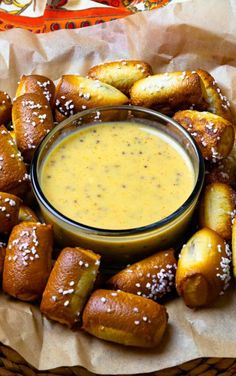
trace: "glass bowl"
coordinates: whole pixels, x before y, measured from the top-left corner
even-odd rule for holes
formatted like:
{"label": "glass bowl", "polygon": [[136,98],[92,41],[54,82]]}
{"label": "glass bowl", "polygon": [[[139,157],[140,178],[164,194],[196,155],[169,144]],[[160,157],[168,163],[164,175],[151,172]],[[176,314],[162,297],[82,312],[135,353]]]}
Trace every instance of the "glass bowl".
{"label": "glass bowl", "polygon": [[[127,263],[146,256],[158,250],[176,246],[181,240],[186,232],[196,205],[204,180],[204,160],[199,150],[194,141],[185,129],[172,119],[162,114],[152,110],[140,107],[132,106],[107,106],[87,110],[80,112],[59,124],[47,135],[37,149],[34,155],[31,166],[31,175],[32,187],[40,207],[43,216],[46,222],[53,224],[55,238],[60,246],[79,246],[96,251],[102,255],[105,262],[113,263]],[[184,203],[175,211],[163,219],[142,227],[120,230],[107,230],[89,226],[85,224],[79,223],[67,217],[58,211],[47,199],[43,193],[40,184],[40,175],[43,162],[48,154],[59,140],[69,135],[79,127],[84,127],[94,124],[99,124],[107,121],[111,122],[126,121],[145,124],[161,131],[174,139],[187,153],[193,166],[194,174],[194,186],[192,192]]]}

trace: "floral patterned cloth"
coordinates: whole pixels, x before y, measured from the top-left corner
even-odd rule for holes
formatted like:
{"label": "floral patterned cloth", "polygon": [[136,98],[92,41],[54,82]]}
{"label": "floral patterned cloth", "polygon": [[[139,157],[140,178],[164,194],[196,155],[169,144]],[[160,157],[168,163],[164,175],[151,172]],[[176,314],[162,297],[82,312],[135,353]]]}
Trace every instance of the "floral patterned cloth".
{"label": "floral patterned cloth", "polygon": [[36,33],[48,32],[65,28],[71,29],[93,25],[124,17],[133,13],[146,10],[149,10],[163,6],[172,0],[160,0],[156,1],[152,0],[0,0],[0,30],[3,31],[16,27],[24,28]]}

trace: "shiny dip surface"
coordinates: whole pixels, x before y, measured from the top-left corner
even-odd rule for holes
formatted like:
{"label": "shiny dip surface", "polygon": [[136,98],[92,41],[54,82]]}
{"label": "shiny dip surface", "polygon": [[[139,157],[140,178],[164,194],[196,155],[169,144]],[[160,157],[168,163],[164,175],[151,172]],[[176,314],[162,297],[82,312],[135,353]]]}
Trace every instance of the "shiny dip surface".
{"label": "shiny dip surface", "polygon": [[40,174],[40,185],[45,196],[52,206],[67,217],[85,225],[103,229],[110,229],[114,230],[135,228],[151,224],[166,217],[178,209],[187,199],[193,190],[195,179],[193,167],[185,150],[173,139],[161,131],[143,124],[127,122],[119,122],[115,123],[102,123],[78,129],[61,140],[51,149],[44,160]]}

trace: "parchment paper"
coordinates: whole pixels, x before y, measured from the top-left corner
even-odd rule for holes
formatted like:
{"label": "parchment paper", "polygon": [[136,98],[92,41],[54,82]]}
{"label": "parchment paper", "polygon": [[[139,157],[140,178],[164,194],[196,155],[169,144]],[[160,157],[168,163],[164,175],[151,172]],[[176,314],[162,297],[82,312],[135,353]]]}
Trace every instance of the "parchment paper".
{"label": "parchment paper", "polygon": [[[104,61],[125,58],[143,59],[149,62],[156,72],[202,68],[210,71],[228,96],[236,115],[236,2],[228,0],[194,0],[167,6],[156,11],[144,12],[113,22],[74,31],[60,31],[44,35],[34,35],[22,30],[13,30],[0,34],[0,90],[5,90],[14,96],[18,78],[23,74],[37,73],[47,75],[56,81],[63,73],[75,73],[86,74],[89,67]],[[236,357],[236,293],[234,282],[231,289],[212,308],[193,311],[185,307],[181,299],[176,299],[167,304],[169,316],[169,325],[167,333],[161,346],[154,350],[141,350],[128,348],[102,341],[80,332],[75,333],[61,325],[53,323],[42,317],[37,307],[11,299],[2,294],[0,296],[0,341],[16,350],[30,363],[39,369],[48,369],[61,366],[81,365],[95,373],[104,374],[129,374],[150,372],[176,365],[197,357]]]}

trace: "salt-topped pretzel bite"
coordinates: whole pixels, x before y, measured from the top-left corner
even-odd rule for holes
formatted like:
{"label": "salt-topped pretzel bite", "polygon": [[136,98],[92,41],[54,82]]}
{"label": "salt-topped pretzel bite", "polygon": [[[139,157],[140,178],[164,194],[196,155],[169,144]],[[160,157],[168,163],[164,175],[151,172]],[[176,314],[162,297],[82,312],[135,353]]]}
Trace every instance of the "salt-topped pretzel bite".
{"label": "salt-topped pretzel bite", "polygon": [[53,121],[52,113],[49,105],[46,99],[41,95],[31,93],[27,93],[19,97],[14,101],[12,111],[12,119],[18,147],[26,161],[30,161],[36,148],[45,136],[54,126]]}
{"label": "salt-topped pretzel bite", "polygon": [[55,91],[55,86],[52,80],[51,80],[47,77],[40,75],[23,75],[20,79],[17,89],[16,93],[16,97],[18,97],[24,94],[29,93],[37,94],[41,96],[43,95],[50,104],[52,106],[53,106]]}
{"label": "salt-topped pretzel bite", "polygon": [[26,167],[23,161],[23,159],[14,141],[7,130],[4,126],[0,126],[0,191],[7,192],[18,195],[24,193],[27,187],[28,175],[26,172]]}
{"label": "salt-topped pretzel bite", "polygon": [[94,66],[89,70],[88,75],[91,78],[99,80],[108,84],[115,87],[129,97],[129,91],[132,86],[135,82],[152,74],[153,74],[151,66],[147,63],[143,61],[139,60],[121,60],[109,62]]}
{"label": "salt-topped pretzel bite", "polygon": [[203,103],[202,96],[202,83],[197,73],[188,71],[186,72],[171,72],[158,74],[144,78],[134,83],[130,91],[131,102],[133,105],[137,105],[155,109],[165,113],[172,114],[178,109],[187,109],[191,106],[199,105]]}
{"label": "salt-topped pretzel bite", "polygon": [[20,206],[18,220],[19,224],[21,222],[39,222],[39,219],[35,213],[29,206],[22,204]]}
{"label": "salt-topped pretzel bite", "polygon": [[91,108],[108,105],[122,105],[128,103],[128,98],[120,91],[114,87],[100,81],[87,78],[77,75],[63,75],[56,88],[55,105],[55,115],[56,121],[60,121],[80,111]]}
{"label": "salt-topped pretzel bite", "polygon": [[187,110],[183,111],[179,111],[175,114],[173,118],[183,126],[191,135],[197,143],[205,159],[210,161],[215,162],[228,156],[231,151],[233,147],[235,137],[234,128],[232,124],[227,120],[219,116],[206,111],[202,112],[195,111],[191,110]]}
{"label": "salt-topped pretzel bite", "polygon": [[233,219],[232,230],[232,257],[233,273],[233,274],[236,279],[236,221],[234,220]]}
{"label": "salt-topped pretzel bite", "polygon": [[212,303],[216,300],[218,296],[224,294],[224,291],[228,288],[231,277],[230,273],[231,253],[229,246],[216,232],[208,228],[203,228],[194,234],[182,249],[179,258],[176,275],[176,287],[178,292],[183,298],[186,305],[191,308],[197,308],[210,305]]}
{"label": "salt-topped pretzel bite", "polygon": [[109,279],[107,283],[109,288],[118,289],[124,291],[155,300],[164,296],[172,291],[175,285],[175,281],[176,261],[173,249],[168,249],[157,253],[134,264],[119,272]]}
{"label": "salt-topped pretzel bite", "polygon": [[208,164],[206,171],[205,178],[206,185],[215,182],[220,182],[231,185],[231,186],[236,187],[236,142],[234,142],[234,145],[229,155],[225,158],[221,160],[216,163],[212,163]]}
{"label": "salt-topped pretzel bite", "polygon": [[200,202],[199,218],[199,222],[201,227],[207,227],[217,232],[220,236],[226,240],[231,240],[232,232],[232,221],[235,215],[236,199],[236,194],[232,188],[228,185],[220,182],[216,182],[206,186],[203,192]]}
{"label": "salt-topped pretzel bite", "polygon": [[62,250],[54,266],[49,278],[47,285],[43,294],[40,310],[49,318],[71,327],[80,321],[80,317],[83,307],[93,288],[100,264],[100,256],[89,250],[86,250],[78,247],[74,248],[67,247]]}
{"label": "salt-topped pretzel bite", "polygon": [[11,113],[12,105],[11,100],[9,95],[5,92],[0,91],[0,125],[5,124],[3,125],[7,125],[10,122],[11,118]]}
{"label": "salt-topped pretzel bite", "polygon": [[1,241],[0,242],[0,277],[2,281],[2,277],[3,271],[4,263],[6,252],[6,243],[5,243]]}
{"label": "salt-topped pretzel bite", "polygon": [[11,231],[14,226],[18,223],[19,207],[20,209],[21,200],[16,196],[8,193],[2,192],[0,192],[0,233],[7,234]]}
{"label": "salt-topped pretzel bite", "polygon": [[161,341],[167,326],[168,316],[165,307],[149,299],[143,297],[120,291],[104,290],[100,289],[93,292],[85,307],[82,318],[83,326],[82,328],[89,333],[99,338],[124,345],[149,348],[157,346]]}
{"label": "salt-topped pretzel bite", "polygon": [[51,260],[53,237],[52,226],[39,223],[29,222],[22,222],[14,227],[10,235],[6,251],[6,255],[4,264],[3,279],[3,290],[10,295],[24,301],[33,301],[40,298],[46,285],[51,269]]}
{"label": "salt-topped pretzel bite", "polygon": [[215,80],[211,75],[211,74],[206,71],[200,69],[196,71],[197,73],[200,77],[204,85],[205,89],[203,93],[203,95],[204,99],[207,104],[207,106],[206,110],[220,116],[224,118],[230,122],[233,123],[233,117],[230,108],[230,104],[226,96],[223,95]]}

